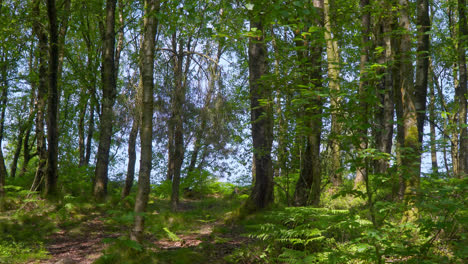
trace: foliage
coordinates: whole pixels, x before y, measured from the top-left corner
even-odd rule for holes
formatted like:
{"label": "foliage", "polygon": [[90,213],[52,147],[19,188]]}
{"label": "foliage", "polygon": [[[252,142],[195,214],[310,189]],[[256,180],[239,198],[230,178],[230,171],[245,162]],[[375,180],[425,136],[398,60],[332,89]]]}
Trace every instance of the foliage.
{"label": "foliage", "polygon": [[0,241],[0,263],[10,264],[19,263],[24,263],[29,260],[33,259],[34,260],[47,258],[47,252],[44,247],[43,243],[18,242],[7,238]]}
{"label": "foliage", "polygon": [[[266,263],[378,263],[384,261],[412,263],[462,263],[466,256],[466,249],[462,245],[466,244],[466,231],[462,223],[466,223],[466,199],[457,199],[466,189],[466,180],[434,180],[425,179],[421,197],[425,197],[418,202],[421,217],[415,222],[401,222],[401,217],[408,208],[402,207],[396,207],[394,203],[380,202],[376,204],[378,215],[382,222],[379,226],[375,226],[368,219],[369,210],[362,210],[362,205],[356,205],[353,209],[348,203],[352,196],[336,201],[332,199],[330,203],[337,207],[350,209],[348,210],[338,210],[322,208],[300,207],[287,207],[260,213],[244,221],[250,236],[264,242],[257,246],[256,252],[258,256],[265,255]],[[247,263],[264,263],[250,255],[252,248],[246,247],[237,251],[230,260]],[[426,199],[436,194],[438,199]]]}

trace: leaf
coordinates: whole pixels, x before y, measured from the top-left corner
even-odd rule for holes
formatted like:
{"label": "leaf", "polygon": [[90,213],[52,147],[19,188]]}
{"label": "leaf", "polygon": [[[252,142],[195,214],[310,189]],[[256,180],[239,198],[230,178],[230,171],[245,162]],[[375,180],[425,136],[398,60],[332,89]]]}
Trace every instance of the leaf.
{"label": "leaf", "polygon": [[168,228],[164,227],[163,229],[167,234],[170,240],[171,239],[173,241],[181,241],[181,240],[175,233],[171,232]]}
{"label": "leaf", "polygon": [[355,247],[357,247],[357,252],[362,252],[366,251],[369,247],[369,245],[367,244],[360,243],[362,244],[359,244]]}
{"label": "leaf", "polygon": [[245,5],[246,9],[250,11],[252,11],[254,7],[254,4],[250,3],[249,3]]}

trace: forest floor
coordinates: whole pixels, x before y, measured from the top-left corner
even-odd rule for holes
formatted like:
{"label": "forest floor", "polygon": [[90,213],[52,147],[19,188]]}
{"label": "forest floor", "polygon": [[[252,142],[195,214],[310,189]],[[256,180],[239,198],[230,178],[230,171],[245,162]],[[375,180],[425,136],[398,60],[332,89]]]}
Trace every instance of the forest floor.
{"label": "forest floor", "polygon": [[[182,200],[177,212],[170,212],[168,201],[162,200],[156,201],[150,205],[146,223],[149,230],[145,235],[144,247],[148,258],[154,263],[232,263],[226,258],[237,249],[247,245],[252,240],[242,235],[244,231],[241,225],[226,225],[222,216],[227,214],[238,205],[221,198],[210,198],[205,200]],[[81,210],[77,207],[69,206],[68,215],[56,224],[56,228],[45,237],[44,248],[47,253],[44,259],[31,259],[25,263],[57,264],[124,263],[138,263],[124,260],[132,256],[120,257],[118,261],[115,260],[115,253],[122,249],[122,244],[139,249],[139,245],[133,245],[128,238],[129,231],[131,226],[127,218],[130,213],[122,209],[113,210],[106,207],[98,211],[90,210]]]}

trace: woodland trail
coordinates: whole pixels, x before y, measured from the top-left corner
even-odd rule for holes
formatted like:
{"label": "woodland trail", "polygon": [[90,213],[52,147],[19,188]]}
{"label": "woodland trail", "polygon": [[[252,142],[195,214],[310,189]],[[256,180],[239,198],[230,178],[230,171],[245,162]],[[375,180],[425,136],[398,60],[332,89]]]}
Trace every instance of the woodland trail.
{"label": "woodland trail", "polygon": [[[229,255],[236,249],[249,243],[252,239],[242,236],[243,230],[242,226],[226,226],[221,219],[214,221],[198,221],[197,230],[192,230],[178,234],[171,238],[165,238],[159,239],[151,235],[145,237],[147,245],[149,244],[149,249],[155,253],[155,257],[159,263],[229,263],[224,258]],[[109,244],[104,242],[106,238],[107,240],[117,239],[122,236],[128,236],[128,230],[117,230],[105,224],[100,214],[96,214],[76,227],[72,228],[63,227],[58,231],[49,236],[47,241],[46,248],[50,253],[50,258],[43,260],[30,262],[28,263],[53,264],[91,264],[104,254],[105,250]],[[170,256],[176,254],[194,254],[198,256],[203,256],[203,262],[198,262],[197,258],[171,261]],[[180,211],[184,211],[189,212],[194,209],[190,201],[182,202]],[[160,259],[158,256],[167,256]]]}

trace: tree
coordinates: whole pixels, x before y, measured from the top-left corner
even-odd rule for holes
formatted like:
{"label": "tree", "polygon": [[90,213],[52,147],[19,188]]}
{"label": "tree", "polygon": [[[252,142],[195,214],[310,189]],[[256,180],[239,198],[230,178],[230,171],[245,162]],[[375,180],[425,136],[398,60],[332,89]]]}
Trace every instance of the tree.
{"label": "tree", "polygon": [[144,0],[144,9],[143,41],[140,53],[141,80],[143,84],[141,115],[142,119],[141,130],[141,153],[140,168],[137,193],[134,210],[135,214],[135,219],[131,237],[134,240],[140,240],[144,229],[144,215],[148,201],[150,186],[150,179],[152,159],[153,107],[154,67],[155,39],[158,25],[158,21],[156,17],[159,7],[159,0]]}
{"label": "tree", "polygon": [[[458,104],[459,114],[458,112],[459,117],[460,135],[460,146],[458,162],[459,162],[459,173],[456,177],[466,177],[468,174],[468,129],[467,125],[468,93],[467,85],[468,81],[467,78],[466,55],[468,30],[466,14],[466,0],[458,0],[459,29],[458,32],[458,50],[457,50],[459,70],[459,83],[456,89],[456,94],[459,100]],[[429,42],[428,37],[426,42]]]}
{"label": "tree", "polygon": [[45,181],[44,196],[52,196],[57,194],[57,183],[58,173],[57,169],[58,161],[58,99],[59,98],[58,89],[59,52],[57,15],[56,11],[55,0],[47,0],[47,10],[49,21],[49,65],[48,76],[49,80],[47,109],[47,128],[48,126],[47,135],[48,146],[47,155],[47,172]]}
{"label": "tree", "polygon": [[[322,126],[322,109],[323,101],[319,92],[322,88],[322,76],[321,64],[323,36],[319,33],[309,39],[305,36],[303,40],[297,40],[302,35],[300,31],[296,33],[296,45],[298,49],[299,76],[300,82],[298,86],[302,89],[301,95],[306,102],[303,107],[305,115],[301,117],[304,127],[301,127],[305,134],[305,144],[304,155],[301,159],[301,168],[294,195],[294,205],[303,206],[311,204],[317,207],[320,201],[321,169],[320,150]],[[323,2],[319,0],[315,0],[313,4],[317,12],[313,22],[306,23],[307,26],[315,26],[321,28],[323,25]]]}
{"label": "tree", "polygon": [[100,118],[100,132],[94,183],[94,197],[100,200],[104,199],[107,194],[108,171],[109,161],[109,155],[111,144],[113,121],[113,106],[115,102],[116,93],[115,66],[114,54],[115,44],[115,13],[117,0],[106,0],[106,8],[105,31],[103,35],[102,69],[102,112]]}
{"label": "tree", "polygon": [[39,189],[46,174],[47,154],[46,146],[45,127],[46,96],[48,87],[47,80],[47,48],[48,38],[44,27],[40,22],[40,0],[33,0],[33,15],[35,18],[33,22],[33,31],[38,39],[38,74],[39,79],[36,98],[37,103],[36,106],[37,110],[35,123],[36,145],[39,160],[36,171],[34,180],[31,189],[35,191]]}
{"label": "tree", "polygon": [[416,77],[416,81],[413,86],[413,72],[411,55],[410,17],[407,9],[409,4],[406,0],[400,0],[400,26],[403,31],[401,38],[400,51],[400,77],[401,101],[403,112],[403,134],[402,165],[402,172],[403,178],[400,183],[400,197],[407,196],[410,194],[414,194],[419,187],[421,164],[421,158],[423,134],[423,128],[425,117],[427,90],[428,62],[429,39],[426,31],[430,29],[428,11],[428,1],[418,1],[418,22],[419,26],[418,47]]}
{"label": "tree", "polygon": [[[5,59],[2,55],[0,65],[1,77],[0,81],[1,93],[0,100],[1,104],[0,109],[0,211],[4,210],[3,209],[3,202],[5,194],[5,190],[4,189],[6,177],[8,176],[4,158],[2,145],[4,129],[6,108],[8,97],[8,85],[6,77],[6,66]],[[0,19],[4,18],[3,17],[2,8],[3,10],[3,3],[4,2],[0,1]]]}
{"label": "tree", "polygon": [[[370,4],[369,0],[360,0],[361,16],[361,32],[360,65],[359,88],[358,92],[359,94],[359,116],[361,127],[358,132],[360,135],[358,148],[360,152],[366,150],[368,146],[368,138],[367,140],[368,129],[367,125],[368,121],[368,105],[367,101],[368,87],[368,74],[366,68],[369,61],[370,33],[371,14],[370,13]],[[365,181],[368,175],[367,159],[364,159],[359,162],[361,166],[356,169],[355,186],[356,186]]]}
{"label": "tree", "polygon": [[249,37],[248,52],[249,78],[251,117],[251,128],[253,147],[253,164],[255,165],[254,178],[254,186],[244,208],[248,211],[253,211],[267,207],[273,200],[273,172],[271,154],[273,135],[273,122],[271,105],[271,89],[270,85],[265,79],[268,67],[267,58],[267,49],[265,41],[264,19],[261,13],[262,2],[256,0],[253,12],[250,15],[250,27],[252,36]]}
{"label": "tree", "polygon": [[330,0],[324,0],[324,6],[323,10],[324,14],[324,26],[325,28],[324,35],[326,42],[326,48],[328,68],[329,86],[331,96],[330,97],[330,102],[332,114],[331,119],[331,157],[332,173],[330,177],[331,182],[335,187],[340,185],[343,181],[342,177],[342,173],[338,172],[341,170],[341,149],[339,141],[339,135],[342,133],[339,118],[339,108],[342,101],[339,94],[340,92],[340,51],[338,45],[338,40],[332,37],[332,18],[330,14]]}
{"label": "tree", "polygon": [[[174,72],[174,91],[172,95],[172,115],[169,126],[172,130],[171,136],[172,138],[172,148],[169,163],[169,169],[172,174],[172,181],[171,204],[173,211],[177,209],[179,201],[179,188],[182,168],[184,157],[184,144],[183,121],[183,108],[185,104],[186,98],[187,78],[186,78],[190,63],[190,57],[188,57],[184,60],[184,51],[185,43],[183,38],[180,35],[177,41],[177,35],[175,32],[172,37],[172,46],[174,55],[172,64]],[[190,36],[187,42],[187,49],[189,52],[192,39]],[[185,70],[184,69],[184,63],[185,61]]]}

